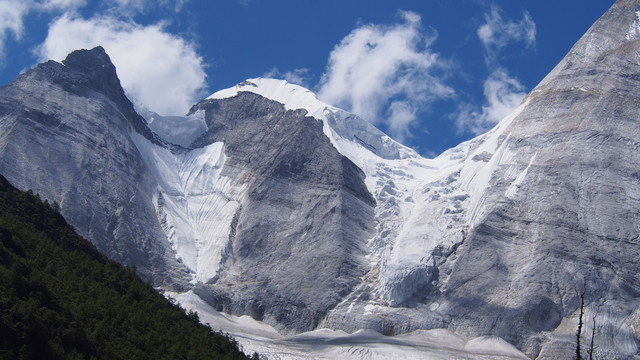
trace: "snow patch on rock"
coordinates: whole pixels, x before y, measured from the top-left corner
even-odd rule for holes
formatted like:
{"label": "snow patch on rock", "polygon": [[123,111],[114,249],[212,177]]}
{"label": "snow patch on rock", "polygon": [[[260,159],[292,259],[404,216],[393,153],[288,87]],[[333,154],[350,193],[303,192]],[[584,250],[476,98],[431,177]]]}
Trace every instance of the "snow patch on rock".
{"label": "snow patch on rock", "polygon": [[515,197],[518,190],[523,184],[529,169],[535,160],[537,155],[537,151],[532,157],[529,163],[525,169],[520,173],[507,189],[505,192],[505,196],[512,199]]}
{"label": "snow patch on rock", "polygon": [[626,40],[630,40],[629,41],[637,39],[640,34],[640,11],[636,11],[635,13],[636,17],[632,23],[629,27],[629,29],[625,36]]}
{"label": "snow patch on rock", "polygon": [[229,178],[221,175],[225,160],[223,143],[219,142],[198,149],[175,152],[156,145],[136,133],[132,133],[131,137],[159,185],[153,197],[159,220],[177,257],[193,273],[193,282],[208,282],[213,280],[225,259],[227,247],[234,217],[240,206],[239,200],[245,189],[242,185],[238,186]]}

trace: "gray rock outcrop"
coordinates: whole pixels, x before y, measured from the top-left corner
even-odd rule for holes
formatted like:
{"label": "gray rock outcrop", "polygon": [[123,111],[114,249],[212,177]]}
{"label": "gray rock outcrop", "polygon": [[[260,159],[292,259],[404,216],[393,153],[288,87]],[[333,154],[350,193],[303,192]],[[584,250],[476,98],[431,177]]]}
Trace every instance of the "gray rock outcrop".
{"label": "gray rock outcrop", "polygon": [[[639,38],[640,1],[617,1],[609,11],[593,25],[555,69],[532,91],[519,115],[493,136],[502,136],[500,160],[483,195],[484,218],[473,226],[451,260],[442,266],[451,274],[440,288],[448,306],[442,310],[452,317],[451,328],[461,331],[473,328],[476,334],[493,333],[517,345],[533,357],[553,358],[570,356],[575,349],[575,326],[563,327],[563,319],[574,318],[580,305],[580,295],[584,290],[587,307],[587,325],[596,316],[596,335],[601,358],[628,357],[638,353],[637,313],[640,308],[640,264],[637,260],[640,253],[640,94]],[[560,342],[564,347],[564,352],[557,353]]]}
{"label": "gray rock outcrop", "polygon": [[[305,115],[305,111],[287,111],[282,104],[257,95],[244,93],[229,99],[205,100],[193,109],[204,113],[207,131],[188,147],[166,143],[152,132],[124,94],[113,66],[102,48],[74,51],[62,64],[52,61],[39,65],[0,90],[0,172],[19,188],[33,190],[44,198],[58,203],[66,219],[108,256],[124,264],[136,266],[140,273],[164,290],[179,291],[193,289],[219,309],[230,313],[263,319],[285,331],[294,332],[313,329],[328,310],[336,305],[365,272],[366,239],[372,236],[374,200],[364,184],[364,173],[333,147],[323,132],[323,122]],[[174,225],[167,223],[166,206],[161,202],[169,196],[161,192],[165,175],[148,153],[158,151],[178,157],[200,151],[213,143],[224,143],[223,163],[219,175],[244,189],[238,199],[239,206],[230,224],[218,225],[231,227],[217,275],[205,281],[193,281],[192,271],[176,254],[176,245],[168,241],[168,232],[176,231]],[[209,188],[223,198],[228,195],[205,181],[196,195],[206,194]],[[206,165],[195,173],[217,172],[218,168]],[[195,194],[170,193],[178,200]],[[195,241],[203,244],[197,252],[208,246],[206,237]],[[201,263],[215,260],[199,259]]]}
{"label": "gray rock outcrop", "polygon": [[285,331],[311,330],[316,327],[320,319],[350,291],[367,269],[364,257],[367,253],[366,240],[373,234],[373,211],[376,203],[364,184],[364,172],[336,150],[322,131],[322,122],[306,115],[304,110],[285,110],[281,104],[255,94],[243,92],[232,98],[205,100],[194,107],[191,111],[204,111],[208,131],[191,145],[197,148],[216,142],[224,142],[226,159],[221,175],[247,183],[247,190],[235,218],[230,238],[230,252],[219,277],[210,284],[198,284],[197,292],[222,311],[240,315],[246,314],[275,325]]}

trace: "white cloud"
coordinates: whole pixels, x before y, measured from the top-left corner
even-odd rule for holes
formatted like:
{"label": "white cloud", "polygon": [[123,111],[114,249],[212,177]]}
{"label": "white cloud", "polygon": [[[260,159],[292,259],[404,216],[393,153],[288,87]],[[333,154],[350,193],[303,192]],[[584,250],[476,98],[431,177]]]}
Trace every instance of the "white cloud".
{"label": "white cloud", "polygon": [[358,27],[342,40],[331,52],[326,71],[320,82],[318,94],[321,99],[333,105],[341,107],[353,112],[374,123],[384,123],[388,128],[391,136],[401,141],[410,136],[412,125],[417,118],[417,110],[424,110],[433,100],[453,95],[453,90],[441,82],[433,73],[443,65],[436,54],[430,51],[429,47],[435,39],[435,34],[423,32],[420,15],[412,12],[401,12],[402,22],[391,26],[371,24]]}
{"label": "white cloud", "polygon": [[529,14],[525,12],[522,19],[517,22],[504,20],[500,14],[501,10],[496,7],[492,7],[490,12],[485,14],[485,23],[477,29],[477,34],[485,49],[485,63],[490,74],[484,82],[484,105],[479,108],[469,104],[461,104],[455,117],[455,124],[460,133],[469,132],[478,135],[489,130],[519,106],[521,102],[527,94],[524,87],[517,78],[511,77],[506,69],[499,64],[498,55],[502,49],[512,42],[524,42],[527,48],[535,45],[536,39],[536,26]]}
{"label": "white cloud", "polygon": [[408,101],[393,101],[389,106],[387,113],[389,128],[389,132],[399,141],[403,141],[411,135],[410,130],[410,124],[417,120],[416,111]]}
{"label": "white cloud", "polygon": [[310,76],[309,75],[309,69],[305,68],[296,69],[283,73],[279,71],[275,66],[274,68],[264,74],[263,73],[263,77],[268,78],[283,79],[290,83],[298,85],[305,87],[309,87]]}
{"label": "white cloud", "polygon": [[65,11],[76,10],[86,5],[86,0],[45,0],[37,4],[42,10],[49,11],[53,11],[58,10]]}
{"label": "white cloud", "polygon": [[0,0],[0,64],[4,60],[5,54],[5,49],[6,41],[11,37],[16,40],[21,40],[24,30],[24,24],[23,20],[26,15],[33,11],[45,12],[68,11],[74,11],[85,5],[85,0],[44,0],[40,1],[30,0]]}
{"label": "white cloud", "polygon": [[111,10],[116,10],[121,13],[127,14],[144,13],[145,9],[147,5],[147,0],[113,0],[113,6]]}
{"label": "white cloud", "polygon": [[[125,21],[109,16],[97,17],[87,20],[77,18],[76,11],[86,5],[87,0],[0,0],[0,65],[5,57],[5,43],[10,38],[21,40],[24,30],[23,17],[32,12],[55,14],[65,13],[49,25],[49,32],[45,41],[37,50],[41,60],[54,59],[59,61],[65,58],[68,53],[79,48],[90,48],[101,45],[106,49],[117,68],[119,76],[125,89],[139,101],[157,112],[168,114],[182,114],[198,99],[205,87],[205,74],[202,59],[194,50],[194,45],[177,36],[166,33],[162,25],[140,26],[129,20]],[[137,12],[142,13],[150,7],[162,6],[172,8],[178,12],[188,0],[117,0],[109,4],[108,13],[125,15]]]}
{"label": "white cloud", "polygon": [[5,54],[4,52],[6,39],[12,35],[14,39],[18,40],[22,37],[24,28],[23,18],[29,11],[32,4],[29,0],[0,0],[0,59],[4,59]]}
{"label": "white cloud", "polygon": [[504,69],[498,69],[492,73],[484,83],[484,95],[487,103],[480,110],[476,110],[472,107],[468,105],[462,107],[456,119],[456,126],[460,132],[464,132],[469,131],[476,135],[482,134],[490,129],[519,106],[523,99],[527,94],[524,90],[524,86],[516,79],[511,77]]}
{"label": "white cloud", "polygon": [[180,12],[182,8],[189,0],[114,0],[111,5],[110,12],[130,16],[137,14],[137,13],[144,14],[150,9],[159,7],[163,7],[171,9],[176,12]]}
{"label": "white cloud", "polygon": [[485,23],[477,29],[477,34],[484,45],[488,59],[487,61],[492,61],[502,48],[503,48],[513,41],[523,41],[528,47],[535,45],[536,33],[536,26],[528,12],[524,12],[522,20],[515,22],[510,20],[505,22],[500,13],[502,11],[496,7],[492,7],[491,12],[485,14]]}
{"label": "white cloud", "polygon": [[194,45],[177,36],[165,32],[162,24],[146,26],[142,26],[129,21],[124,21],[109,17],[96,17],[88,20],[65,15],[50,24],[47,37],[38,49],[41,59],[63,60],[72,50],[83,48],[92,48],[101,44],[108,53],[117,69],[118,75],[123,86],[132,97],[152,110],[164,115],[182,115],[202,96],[206,84],[203,60],[195,51]]}

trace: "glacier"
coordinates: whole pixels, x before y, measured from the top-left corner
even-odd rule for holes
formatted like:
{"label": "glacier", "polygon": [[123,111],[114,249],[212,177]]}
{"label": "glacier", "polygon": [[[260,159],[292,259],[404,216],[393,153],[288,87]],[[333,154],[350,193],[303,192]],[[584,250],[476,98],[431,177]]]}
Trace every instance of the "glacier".
{"label": "glacier", "polygon": [[171,150],[154,144],[136,133],[132,133],[131,137],[159,186],[152,196],[158,217],[178,260],[188,268],[193,277],[192,282],[208,282],[214,279],[225,256],[232,222],[239,205],[238,199],[246,188],[232,184],[231,179],[220,174],[225,161],[223,143],[214,143],[205,147],[191,150]]}
{"label": "glacier", "polygon": [[[439,260],[462,242],[465,232],[481,214],[476,211],[482,203],[482,195],[492,173],[499,164],[504,152],[499,141],[500,127],[480,138],[463,144],[434,159],[423,158],[412,150],[394,141],[361,118],[321,102],[308,90],[281,80],[257,78],[247,80],[232,88],[213,93],[207,100],[232,98],[242,92],[250,92],[280,103],[288,110],[304,110],[315,118],[323,121],[323,131],[337,150],[356,164],[366,175],[365,184],[377,203],[375,214],[376,226],[375,235],[367,240],[369,251],[367,256],[370,268],[363,278],[362,285],[357,287],[332,311],[339,314],[347,307],[346,313],[356,312],[354,305],[366,315],[388,312],[388,306],[405,305],[419,292],[429,288],[437,280]],[[195,262],[210,269],[218,270],[228,245],[224,240],[232,227],[233,211],[237,209],[238,196],[244,189],[224,190],[218,183],[219,172],[225,161],[215,160],[217,166],[200,170],[205,178],[217,179],[209,182],[210,192],[236,195],[229,213],[212,216],[218,223],[216,228],[223,231],[221,235],[204,231],[198,235],[188,232],[199,227],[186,222],[164,228],[169,239],[176,238],[181,226],[193,255],[185,257],[184,252],[177,249],[176,254],[192,270]],[[166,166],[167,160],[157,160],[164,157],[176,161],[167,149],[163,155],[143,156],[150,166],[161,169],[153,171],[159,179],[168,178],[162,173],[170,169],[183,169],[183,165]],[[182,209],[167,206],[157,211],[162,219],[189,219],[189,215]],[[184,306],[191,307],[197,294],[188,292],[192,295],[173,294]],[[192,307],[205,317],[217,313],[213,308],[201,305]],[[486,166],[477,159],[497,151],[502,154]],[[362,301],[363,286],[369,288],[373,282],[375,297]],[[140,137],[136,142],[143,154],[154,145]],[[244,346],[261,352],[274,351],[247,340]],[[202,277],[198,269],[192,282],[207,282],[214,274]],[[215,211],[214,204],[196,200],[197,205],[210,207],[203,211]],[[501,125],[508,126],[509,120],[515,118],[527,104],[523,105]],[[171,179],[160,183],[183,184],[185,180]],[[233,334],[244,339],[248,330],[244,329]],[[206,237],[219,240],[205,243],[197,240]],[[223,149],[224,143],[215,143],[207,146]],[[437,310],[439,303],[431,303],[430,311]],[[186,198],[185,188],[175,192]],[[520,174],[518,182],[523,183],[525,171]],[[206,152],[204,148],[185,152]],[[229,331],[228,324],[219,328]],[[328,321],[324,325],[336,327]],[[205,245],[209,252],[201,251]]]}
{"label": "glacier", "polygon": [[[463,240],[464,232],[474,225],[474,220],[482,218],[482,197],[491,175],[501,163],[505,150],[501,148],[501,130],[508,125],[527,104],[522,105],[489,133],[448,151],[435,159],[421,158],[415,151],[396,142],[362,118],[322,102],[309,90],[282,80],[258,78],[244,81],[234,87],[213,93],[208,99],[223,99],[236,96],[241,92],[251,92],[282,104],[288,110],[304,110],[313,117],[323,121],[323,131],[337,150],[356,164],[366,175],[365,183],[376,201],[376,234],[368,239],[370,272],[376,274],[378,286],[374,291],[381,299],[392,306],[403,304],[419,290],[429,286],[438,257],[450,252]],[[476,159],[499,152],[487,165]],[[518,182],[524,181],[524,171]]]}
{"label": "glacier", "polygon": [[495,336],[483,336],[467,339],[444,329],[419,330],[396,336],[385,336],[375,331],[362,329],[352,333],[324,328],[289,336],[283,335],[271,326],[247,316],[235,316],[218,312],[193,292],[177,293],[166,292],[165,296],[178,302],[186,309],[197,312],[201,322],[232,335],[241,345],[244,353],[259,353],[261,358],[285,360],[312,359],[342,359],[349,360],[372,359],[387,359],[391,358],[443,360],[448,359],[486,359],[505,360],[528,359],[528,357],[512,345]]}
{"label": "glacier", "polygon": [[[414,151],[394,141],[361,118],[320,101],[308,90],[281,80],[257,78],[247,80],[232,88],[220,91],[210,96],[207,100],[232,98],[242,92],[250,92],[280,103],[288,110],[302,110],[323,122],[323,131],[333,146],[365,172],[366,186],[377,202],[375,214],[376,226],[375,235],[367,239],[369,269],[363,278],[363,284],[378,284],[372,291],[376,297],[360,303],[363,289],[359,286],[334,309],[338,314],[344,306],[355,313],[354,305],[369,314],[373,311],[385,311],[387,305],[395,306],[405,304],[418,292],[430,286],[437,271],[437,258],[461,243],[467,221],[463,220],[470,204],[478,203],[470,189],[478,189],[478,185],[470,186],[472,179],[466,180],[466,187],[457,182],[469,153],[470,145],[465,143],[435,159],[423,158]],[[221,179],[221,168],[225,166],[223,141],[195,149],[189,148],[196,136],[179,144],[170,137],[157,133],[164,141],[187,148],[171,150],[154,144],[143,137],[131,134],[147,165],[158,181],[158,192],[153,195],[159,218],[178,259],[193,272],[192,284],[215,282],[216,276],[227,256],[229,235],[242,195],[246,196],[246,186],[233,187],[231,179]],[[186,117],[178,133],[196,133],[203,128],[198,122],[190,121]],[[494,140],[475,150],[474,155],[485,153],[496,144]],[[458,227],[450,227],[449,218],[457,218]],[[212,307],[201,307],[196,310],[203,311],[215,312]],[[187,300],[199,296],[190,291]],[[171,294],[179,300],[187,295]],[[243,332],[239,331],[233,334],[244,338]],[[159,120],[147,117],[150,124]],[[188,129],[185,124],[193,124],[195,129]],[[476,175],[475,167],[467,172]],[[195,115],[203,110],[193,110]],[[263,352],[266,348],[256,347]]]}
{"label": "glacier", "polygon": [[[286,109],[293,110],[303,109],[314,118],[322,120],[324,133],[339,152],[347,157],[366,173],[366,186],[376,200],[376,235],[368,240],[371,254],[369,260],[373,267],[384,269],[381,278],[381,288],[376,291],[386,301],[394,305],[401,303],[411,296],[416,290],[430,281],[427,275],[402,282],[406,275],[429,266],[434,260],[423,255],[432,253],[438,246],[450,248],[456,244],[455,233],[460,233],[464,228],[444,229],[437,233],[432,232],[443,227],[424,219],[435,219],[443,215],[459,216],[466,210],[463,205],[470,202],[468,192],[458,187],[441,188],[450,184],[461,168],[464,148],[454,150],[436,159],[429,159],[419,156],[415,151],[396,142],[362,118],[322,102],[309,90],[282,80],[258,78],[246,80],[234,87],[213,93],[208,99],[222,99],[235,96],[240,92],[251,92],[283,104]],[[429,199],[438,201],[432,202],[424,201],[428,194]],[[447,193],[439,199],[442,191]]]}
{"label": "glacier", "polygon": [[[600,246],[585,248],[585,260],[557,262],[555,238],[565,242],[585,236],[610,238],[615,233],[623,239],[635,239],[635,221],[623,225],[612,217],[611,201],[595,194],[614,194],[607,190],[612,163],[608,156],[597,162],[569,149],[568,144],[575,141],[575,149],[594,141],[610,149],[621,146],[625,158],[636,141],[617,133],[616,128],[602,126],[600,113],[584,111],[591,106],[582,104],[606,93],[594,91],[594,87],[606,90],[625,100],[609,100],[608,108],[624,114],[635,99],[628,90],[635,69],[626,67],[637,62],[632,58],[619,63],[615,59],[637,43],[627,34],[637,20],[637,3],[620,1],[581,39],[567,56],[532,92],[518,108],[489,132],[446,152],[434,159],[424,159],[378,132],[363,120],[319,101],[306,89],[272,79],[250,79],[233,88],[214,93],[209,99],[227,99],[244,92],[251,92],[281,103],[289,110],[301,109],[323,122],[323,131],[336,149],[364,171],[366,187],[375,199],[375,232],[367,240],[368,270],[361,275],[360,280],[321,321],[317,326],[353,332],[361,328],[370,328],[385,334],[409,332],[416,328],[448,328],[468,336],[499,333],[531,354],[544,358],[571,349],[576,319],[576,302],[581,288],[587,286],[594,292],[587,308],[587,316],[598,318],[602,354],[636,354],[634,305],[625,305],[602,294],[603,287],[616,294],[624,293],[613,280],[621,270],[602,267]],[[632,171],[627,169],[624,161],[617,174],[629,174],[615,193],[630,195],[615,204],[626,204],[619,218],[637,218]],[[619,81],[604,81],[595,59],[606,59],[609,68],[625,68]],[[540,331],[540,335],[527,338],[519,336],[526,325],[512,322],[511,317],[522,313],[531,324],[528,331]],[[578,224],[572,221],[575,214],[573,189],[592,189],[578,196]],[[629,131],[630,121],[623,115],[621,124]],[[481,316],[483,312],[499,319],[496,323]],[[541,118],[555,125],[540,126]],[[534,300],[532,294],[549,294]],[[564,100],[580,105],[561,105]],[[554,286],[565,290],[558,293],[552,291]],[[621,144],[605,143],[615,138]]]}

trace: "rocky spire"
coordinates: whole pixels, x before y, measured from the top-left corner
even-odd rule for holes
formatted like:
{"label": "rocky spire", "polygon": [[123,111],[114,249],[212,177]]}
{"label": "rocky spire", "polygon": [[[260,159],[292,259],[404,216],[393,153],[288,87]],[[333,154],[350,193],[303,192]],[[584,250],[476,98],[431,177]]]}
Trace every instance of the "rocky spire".
{"label": "rocky spire", "polygon": [[74,51],[67,56],[62,62],[67,68],[84,75],[81,84],[104,93],[112,97],[119,98],[123,97],[124,93],[117,75],[116,69],[111,60],[105,51],[100,45],[90,50],[83,49]]}

